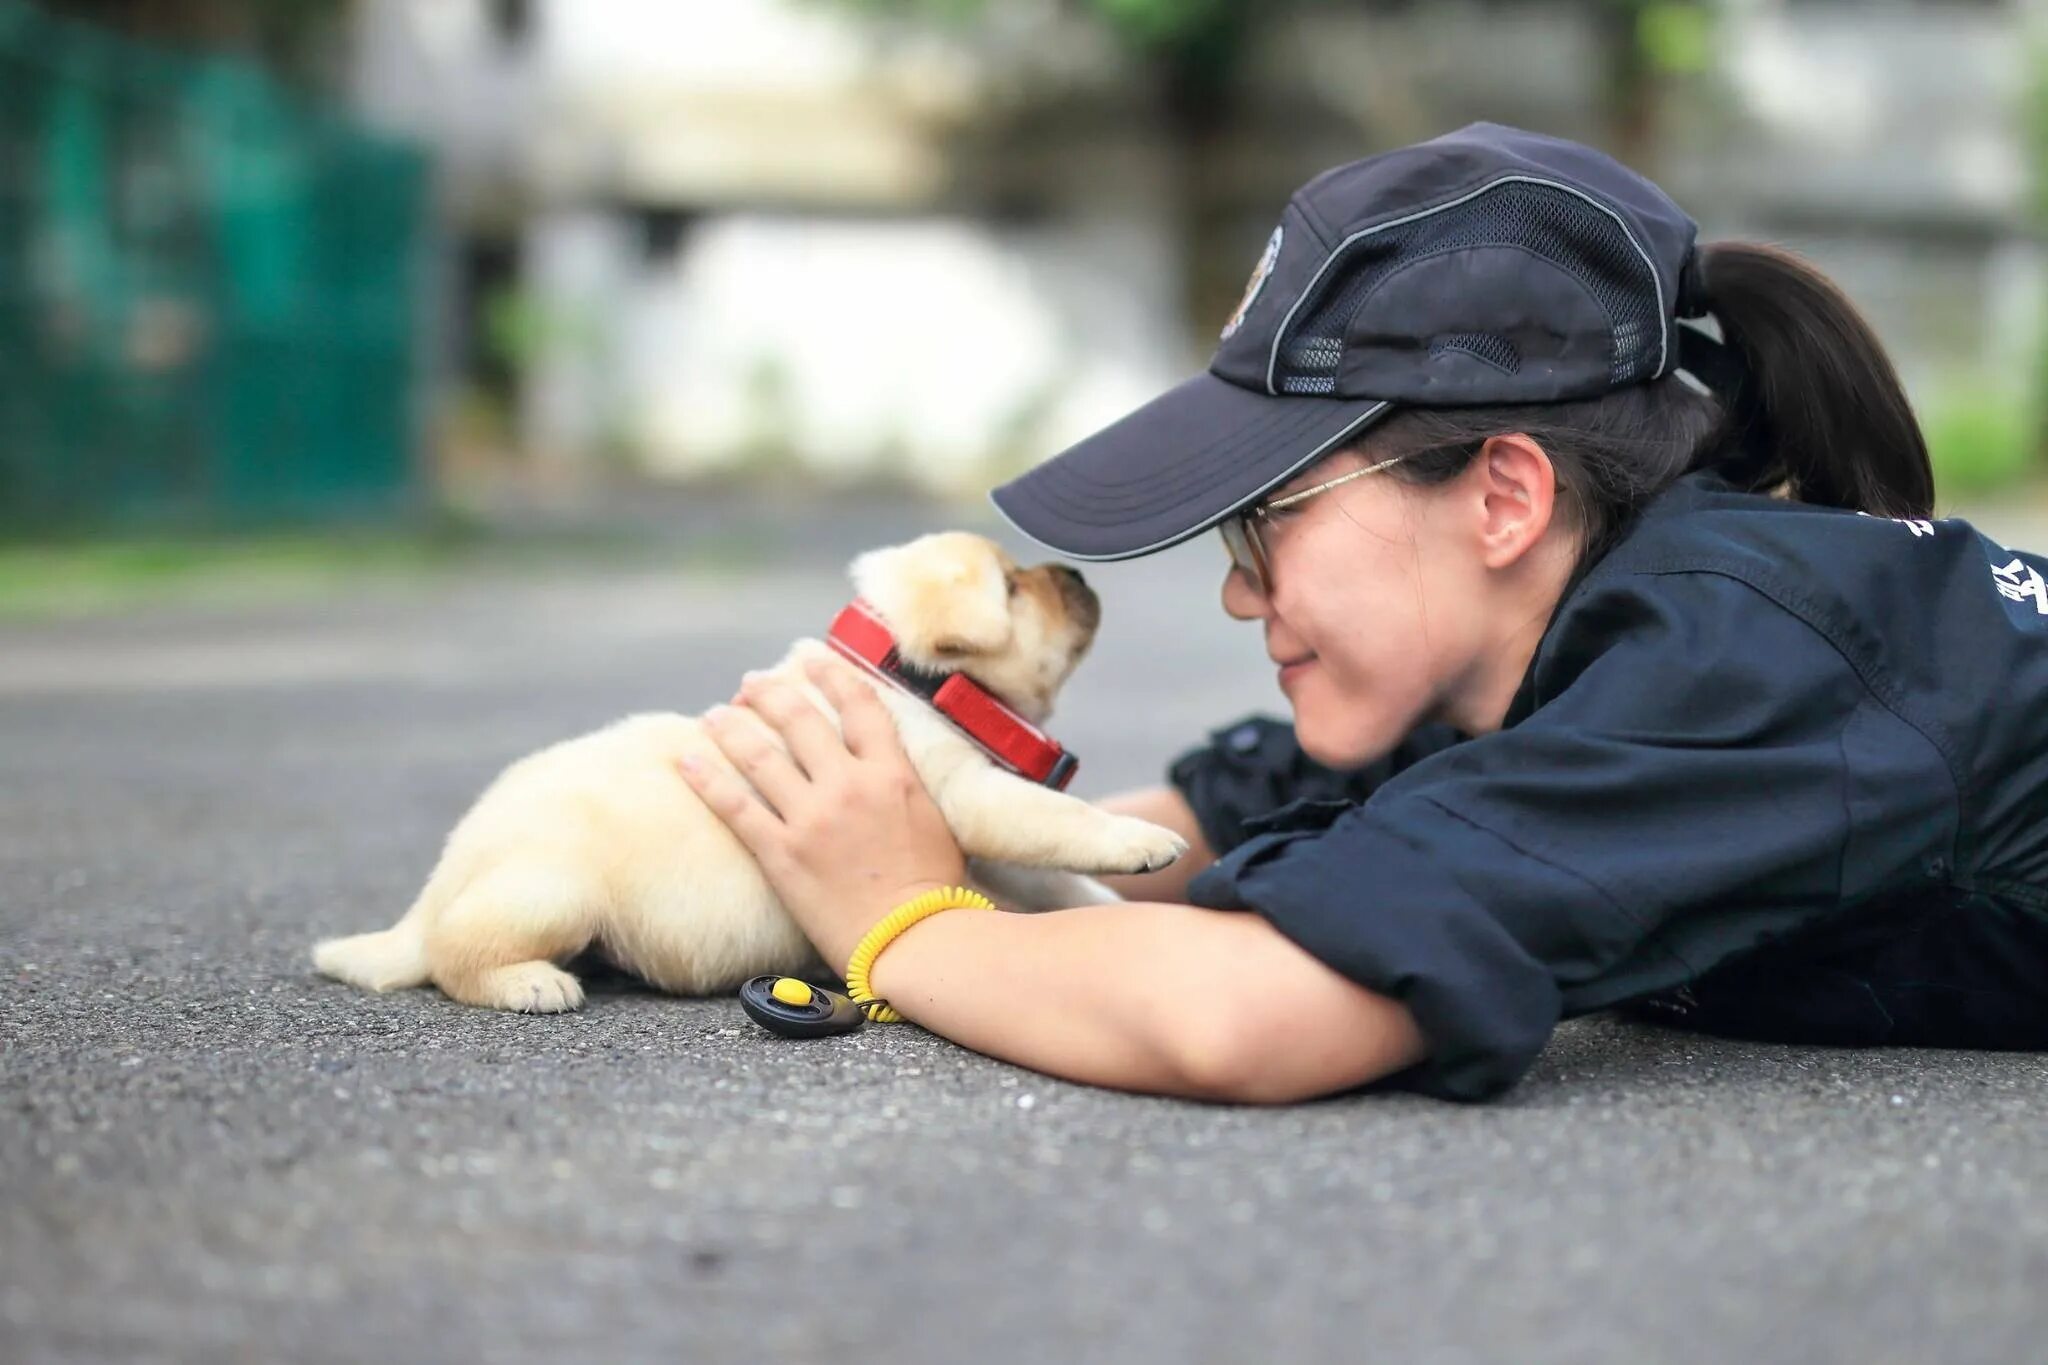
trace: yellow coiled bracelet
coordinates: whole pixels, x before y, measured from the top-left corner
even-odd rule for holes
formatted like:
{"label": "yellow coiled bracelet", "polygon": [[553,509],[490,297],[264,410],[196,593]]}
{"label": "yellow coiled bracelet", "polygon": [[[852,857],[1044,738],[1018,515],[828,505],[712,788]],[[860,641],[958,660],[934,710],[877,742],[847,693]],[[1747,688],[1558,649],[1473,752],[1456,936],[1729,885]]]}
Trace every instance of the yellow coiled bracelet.
{"label": "yellow coiled bracelet", "polygon": [[[934,914],[951,909],[965,908],[996,909],[994,903],[980,892],[962,886],[947,886],[930,891],[899,906],[868,931],[854,951],[844,974],[850,998],[858,1003],[878,1000],[869,985],[869,976],[874,962],[882,950],[907,928]],[[868,1018],[881,1022],[901,1022],[904,1016],[885,1004],[879,1004],[868,1013]]]}

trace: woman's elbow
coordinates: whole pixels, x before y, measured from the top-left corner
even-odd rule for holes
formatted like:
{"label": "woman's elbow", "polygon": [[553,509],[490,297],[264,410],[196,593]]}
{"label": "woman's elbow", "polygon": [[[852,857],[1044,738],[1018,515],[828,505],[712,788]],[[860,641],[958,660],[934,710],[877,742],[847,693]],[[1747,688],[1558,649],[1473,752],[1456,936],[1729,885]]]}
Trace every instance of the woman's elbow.
{"label": "woman's elbow", "polygon": [[1408,1009],[1396,1001],[1348,985],[1350,998],[1338,1009],[1317,1009],[1285,995],[1251,1003],[1246,1009],[1223,1007],[1189,1030],[1183,1042],[1179,1067],[1190,1097],[1235,1104],[1291,1104],[1346,1092],[1393,1074],[1422,1060],[1429,1050]]}
{"label": "woman's elbow", "polygon": [[1192,1050],[1182,1065],[1182,1093],[1188,1098],[1223,1104],[1248,1105],[1275,1105],[1295,1103],[1319,1097],[1322,1092],[1302,1093],[1298,1084],[1285,1084],[1263,1061],[1242,1055],[1242,1049],[1229,1048]]}
{"label": "woman's elbow", "polygon": [[1407,1006],[1345,977],[1284,936],[1267,919],[1250,912],[1203,912],[1180,939],[1186,954],[1170,965],[1182,996],[1202,1002],[1198,1009],[1173,1020],[1173,1043],[1179,1076],[1188,1095],[1221,1102],[1252,1104],[1293,1103],[1354,1089],[1418,1062],[1428,1049]]}
{"label": "woman's elbow", "polygon": [[1313,1037],[1282,1040],[1255,1022],[1224,1012],[1211,1026],[1192,1030],[1183,1048],[1179,1069],[1186,1096],[1217,1103],[1252,1105],[1279,1105],[1303,1102],[1354,1089],[1398,1068],[1349,1045],[1328,1046],[1328,1040]]}

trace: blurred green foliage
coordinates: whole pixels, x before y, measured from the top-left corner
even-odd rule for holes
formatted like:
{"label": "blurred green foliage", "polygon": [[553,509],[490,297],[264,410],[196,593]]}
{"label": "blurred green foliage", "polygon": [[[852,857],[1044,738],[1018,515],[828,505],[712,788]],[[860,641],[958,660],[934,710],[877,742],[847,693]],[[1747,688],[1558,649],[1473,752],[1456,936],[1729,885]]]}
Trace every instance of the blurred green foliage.
{"label": "blurred green foliage", "polygon": [[621,521],[504,526],[445,506],[402,526],[369,523],[227,534],[88,534],[0,543],[0,621],[73,618],[166,604],[202,605],[304,600],[381,590],[404,591],[472,573],[561,575],[635,567],[722,577],[756,571],[774,555],[768,527],[741,515],[728,525],[682,539]]}
{"label": "blurred green foliage", "polygon": [[2039,387],[1992,383],[1972,374],[1955,376],[1937,388],[1932,399],[1923,405],[1921,421],[1936,475],[1936,488],[1942,500],[1980,495],[2018,482],[2037,469],[2042,416]]}
{"label": "blurred green foliage", "polygon": [[54,541],[0,543],[0,619],[77,616],[167,601],[240,601],[297,597],[310,593],[359,588],[369,579],[401,580],[475,559],[482,542],[475,527],[446,518],[418,531],[331,530],[232,536],[116,536]]}
{"label": "blurred green foliage", "polygon": [[[2030,183],[2029,207],[2032,227],[2038,243],[2048,232],[2048,14],[2036,18],[2028,37],[2028,76],[2023,109],[2024,131]],[[2024,437],[2036,471],[2048,464],[2048,319],[2039,303],[2030,376],[2031,382],[2032,422]]]}
{"label": "blurred green foliage", "polygon": [[1236,23],[1239,16],[1253,10],[1252,0],[1092,0],[1090,6],[1126,41],[1138,46],[1163,45],[1186,41],[1205,30]]}
{"label": "blurred green foliage", "polygon": [[[1172,47],[1202,42],[1210,33],[1220,29],[1234,29],[1256,10],[1271,11],[1285,6],[1287,0],[1160,0],[1070,0],[1067,7],[1089,13],[1106,25],[1119,39],[1136,49]],[[980,19],[998,0],[829,0],[844,7],[884,16],[929,20],[941,23],[965,23]]]}
{"label": "blurred green foliage", "polygon": [[1693,76],[1705,73],[1711,67],[1715,42],[1713,5],[1694,0],[1610,0],[1635,11],[1636,43],[1651,68],[1671,76]]}

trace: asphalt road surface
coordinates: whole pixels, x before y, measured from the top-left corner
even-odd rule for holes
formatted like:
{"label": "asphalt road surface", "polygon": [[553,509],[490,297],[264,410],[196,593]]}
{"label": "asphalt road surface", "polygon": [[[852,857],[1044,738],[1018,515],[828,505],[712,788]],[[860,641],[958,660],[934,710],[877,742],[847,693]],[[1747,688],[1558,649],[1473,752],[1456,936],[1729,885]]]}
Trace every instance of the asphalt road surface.
{"label": "asphalt road surface", "polygon": [[[447,828],[497,768],[522,752],[640,708],[702,708],[841,603],[843,558],[930,517],[874,508],[783,532],[760,570],[564,568],[369,587],[338,601],[141,611],[79,623],[0,628],[0,1361],[1260,1362],[1285,1358],[1454,1362],[2020,1362],[2048,1354],[2048,1057],[1739,1045],[1597,1017],[1570,1023],[1516,1091],[1485,1108],[1390,1096],[1245,1110],[1089,1090],[990,1061],[903,1024],[801,1045],[757,1033],[731,1000],[684,1001],[601,980],[581,1014],[536,1019],[463,1008],[427,990],[373,998],[313,975],[306,950],[318,936],[386,925],[414,894]],[[1089,575],[1106,597],[1106,634],[1054,727],[1081,756],[1083,795],[1155,778],[1167,756],[1208,727],[1278,701],[1253,633],[1211,612],[1219,551],[1201,544]],[[751,537],[745,516],[714,506],[678,533]]]}

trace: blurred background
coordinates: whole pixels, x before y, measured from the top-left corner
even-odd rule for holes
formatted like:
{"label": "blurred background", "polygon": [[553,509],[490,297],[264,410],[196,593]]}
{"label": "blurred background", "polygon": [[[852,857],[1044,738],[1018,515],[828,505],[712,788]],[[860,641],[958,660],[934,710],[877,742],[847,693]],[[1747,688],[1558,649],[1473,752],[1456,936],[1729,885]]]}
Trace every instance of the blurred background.
{"label": "blurred background", "polygon": [[966,498],[1119,415],[1201,365],[1290,189],[1322,168],[1484,117],[1602,145],[1665,185],[1714,236],[1766,237],[1809,253],[1863,305],[1897,359],[1933,442],[1948,503],[2027,490],[2047,447],[2048,4],[2041,0],[1300,0],[0,0],[0,537],[21,544],[305,527],[384,527],[397,542],[576,510],[584,527],[649,519],[732,490]]}
{"label": "blurred background", "polygon": [[[1267,1112],[1161,1102],[1050,1082],[904,1027],[789,1052],[723,1000],[682,1001],[596,981],[589,1010],[544,1021],[458,1007],[433,990],[366,996],[310,974],[313,941],[391,922],[465,807],[508,759],[639,710],[700,710],[845,604],[851,555],[944,524],[994,528],[982,492],[1200,368],[1293,188],[1324,168],[1489,118],[1596,143],[1656,178],[1715,236],[1773,239],[1809,253],[1863,305],[1901,367],[1937,453],[1942,502],[2012,544],[2048,549],[2048,0],[0,0],[0,1259],[0,1361],[1210,1361],[1355,1357],[1368,1339],[1402,1359],[1605,1362],[2041,1360],[2048,1182],[2041,1057],[1728,1045],[1615,1020],[1571,1020],[1511,1104],[1474,1108],[1383,1098]],[[1259,630],[1216,609],[1224,556],[1209,538],[1090,574],[1107,624],[1055,719],[1085,798],[1158,781],[1170,758],[1251,709],[1285,713]]]}

